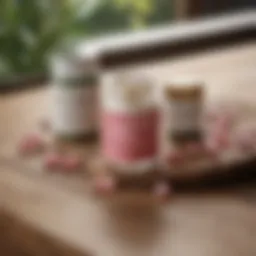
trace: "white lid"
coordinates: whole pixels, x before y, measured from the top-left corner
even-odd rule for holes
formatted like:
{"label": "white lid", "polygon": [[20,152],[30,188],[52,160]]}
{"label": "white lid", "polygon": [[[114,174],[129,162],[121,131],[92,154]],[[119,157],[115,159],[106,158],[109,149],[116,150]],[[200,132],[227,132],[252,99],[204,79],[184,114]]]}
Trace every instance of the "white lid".
{"label": "white lid", "polygon": [[84,76],[84,75],[89,73],[96,72],[99,70],[99,64],[98,55],[96,52],[88,50],[88,54],[82,58],[79,56],[77,52],[65,52],[54,55],[51,59],[50,64],[51,74],[53,78],[67,78],[80,76]]}
{"label": "white lid", "polygon": [[174,87],[188,89],[186,88],[194,87],[196,85],[200,86],[203,85],[203,81],[196,76],[190,75],[181,75],[183,76],[179,76],[173,77],[166,82],[166,85],[167,87],[170,86]]}
{"label": "white lid", "polygon": [[153,85],[150,79],[146,76],[141,74],[127,73],[121,73],[115,74],[105,75],[103,78],[101,92],[101,100],[103,108],[115,111],[136,111],[148,108],[151,108],[155,106],[155,94]]}
{"label": "white lid", "polygon": [[68,78],[73,77],[80,76],[83,74],[83,70],[82,68],[74,58],[74,57],[67,56],[63,55],[56,55],[51,59],[50,66],[50,71],[53,78]]}
{"label": "white lid", "polygon": [[86,50],[82,58],[79,52],[80,51],[76,51],[75,53],[76,59],[78,59],[80,60],[80,64],[84,67],[85,72],[92,72],[97,71],[100,67],[100,62],[99,53],[95,48],[87,46]]}

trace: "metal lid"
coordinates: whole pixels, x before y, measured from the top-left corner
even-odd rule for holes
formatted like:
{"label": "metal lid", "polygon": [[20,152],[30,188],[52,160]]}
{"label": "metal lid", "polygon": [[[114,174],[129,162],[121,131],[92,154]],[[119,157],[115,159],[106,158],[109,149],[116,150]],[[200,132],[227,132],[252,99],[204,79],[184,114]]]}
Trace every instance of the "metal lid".
{"label": "metal lid", "polygon": [[99,62],[98,55],[96,52],[90,51],[88,49],[88,54],[82,58],[75,50],[71,51],[65,51],[59,52],[53,55],[50,61],[50,65],[49,66],[52,79],[66,79],[86,76],[89,74],[98,72],[100,67]]}

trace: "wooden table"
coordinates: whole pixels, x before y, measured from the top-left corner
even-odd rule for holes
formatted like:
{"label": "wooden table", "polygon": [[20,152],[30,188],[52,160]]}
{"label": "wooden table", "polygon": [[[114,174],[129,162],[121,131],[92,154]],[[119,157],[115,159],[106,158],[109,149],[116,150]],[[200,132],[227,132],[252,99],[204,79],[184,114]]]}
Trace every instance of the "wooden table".
{"label": "wooden table", "polygon": [[[29,130],[33,130],[41,116],[47,114],[48,96],[48,89],[37,89],[13,95],[0,96],[0,240],[0,251],[5,255],[73,255],[135,256],[172,255],[176,256],[187,255],[216,255],[221,256],[256,255],[256,206],[256,191],[253,186],[241,186],[230,189],[221,189],[213,191],[182,193],[175,195],[170,203],[162,205],[147,194],[128,194],[116,195],[109,199],[105,200],[96,197],[89,193],[86,178],[76,177],[57,177],[39,172],[22,164],[14,159],[10,153],[14,145],[20,137]],[[151,63],[138,68],[148,71],[158,79],[159,84],[163,84],[166,79],[174,74],[193,74],[198,75],[207,82],[210,98],[234,100],[248,103],[255,107],[256,79],[256,44],[240,45],[227,49],[213,51],[199,55],[185,57],[175,60],[166,60],[160,63]]]}

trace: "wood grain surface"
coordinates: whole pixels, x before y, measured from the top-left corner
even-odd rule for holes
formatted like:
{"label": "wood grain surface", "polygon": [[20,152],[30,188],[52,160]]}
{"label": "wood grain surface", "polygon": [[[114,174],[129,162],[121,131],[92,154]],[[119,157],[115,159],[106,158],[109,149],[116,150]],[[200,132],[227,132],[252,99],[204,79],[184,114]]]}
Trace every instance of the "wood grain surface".
{"label": "wood grain surface", "polygon": [[[7,255],[99,255],[114,256],[193,255],[218,255],[222,256],[255,255],[256,221],[255,192],[254,188],[248,186],[230,190],[220,190],[213,192],[182,194],[175,195],[170,203],[162,205],[151,195],[143,193],[126,193],[118,194],[108,199],[99,198],[90,193],[86,172],[76,176],[65,176],[48,174],[43,171],[39,160],[31,161],[22,161],[14,157],[16,143],[26,132],[38,129],[38,121],[49,113],[49,98],[47,89],[37,90],[0,97],[0,206],[1,250]],[[256,44],[246,44],[223,50],[197,55],[134,67],[150,73],[156,80],[159,86],[166,84],[169,78],[175,75],[180,76],[190,74],[198,76],[204,80],[208,86],[209,100],[222,100],[236,102],[245,106],[244,112],[249,107],[250,111],[254,111],[256,90],[255,84],[256,80]],[[88,159],[98,150],[92,145],[85,151]]]}

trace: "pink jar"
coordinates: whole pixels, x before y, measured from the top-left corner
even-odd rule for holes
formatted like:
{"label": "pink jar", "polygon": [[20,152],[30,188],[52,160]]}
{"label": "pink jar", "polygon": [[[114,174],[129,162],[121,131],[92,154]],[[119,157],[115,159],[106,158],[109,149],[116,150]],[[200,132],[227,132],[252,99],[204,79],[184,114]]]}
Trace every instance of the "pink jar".
{"label": "pink jar", "polygon": [[103,86],[101,94],[102,100],[101,123],[101,149],[104,159],[109,163],[117,167],[118,170],[132,172],[145,172],[153,168],[157,164],[159,137],[159,112],[154,99],[154,92],[151,83],[145,77],[132,75],[119,75],[109,77],[103,81]]}

